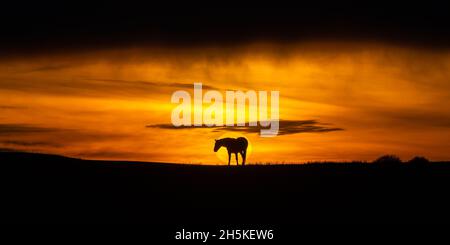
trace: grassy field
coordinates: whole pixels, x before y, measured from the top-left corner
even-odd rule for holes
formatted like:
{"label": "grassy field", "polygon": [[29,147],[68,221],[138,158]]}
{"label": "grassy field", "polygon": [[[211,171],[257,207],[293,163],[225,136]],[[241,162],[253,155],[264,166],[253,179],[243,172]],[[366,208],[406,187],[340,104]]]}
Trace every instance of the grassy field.
{"label": "grassy field", "polygon": [[1,169],[2,222],[53,223],[186,223],[226,223],[231,224],[254,223],[403,223],[450,222],[450,202],[447,197],[450,185],[450,162],[431,163],[418,167],[403,165],[388,167],[365,163],[332,163],[297,165],[252,165],[241,167],[182,165],[163,163],[123,162],[82,160],[51,155],[13,152],[0,152]]}

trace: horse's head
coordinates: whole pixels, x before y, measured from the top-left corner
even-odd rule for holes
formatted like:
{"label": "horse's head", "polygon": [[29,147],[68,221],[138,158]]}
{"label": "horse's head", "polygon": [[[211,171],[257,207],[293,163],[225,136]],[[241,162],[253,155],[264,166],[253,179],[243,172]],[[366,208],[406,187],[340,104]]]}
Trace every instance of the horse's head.
{"label": "horse's head", "polygon": [[217,138],[215,141],[214,152],[217,152],[222,145],[221,142],[221,140],[217,140]]}

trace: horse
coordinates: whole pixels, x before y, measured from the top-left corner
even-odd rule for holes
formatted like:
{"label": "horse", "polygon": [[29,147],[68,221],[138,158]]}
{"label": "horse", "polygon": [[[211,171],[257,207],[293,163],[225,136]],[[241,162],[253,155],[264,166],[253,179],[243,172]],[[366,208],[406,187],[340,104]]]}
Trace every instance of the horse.
{"label": "horse", "polygon": [[238,137],[240,138],[226,138],[215,140],[214,152],[217,152],[222,146],[227,148],[228,154],[228,166],[230,166],[231,156],[232,153],[234,153],[236,157],[236,162],[238,166],[238,153],[241,154],[243,160],[241,165],[245,165],[247,148],[248,147],[248,143],[247,139],[243,137]]}

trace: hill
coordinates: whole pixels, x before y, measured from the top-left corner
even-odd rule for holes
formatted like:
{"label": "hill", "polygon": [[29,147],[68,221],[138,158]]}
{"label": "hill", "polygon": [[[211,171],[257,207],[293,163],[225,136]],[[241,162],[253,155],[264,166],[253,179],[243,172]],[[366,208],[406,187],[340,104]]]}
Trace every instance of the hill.
{"label": "hill", "polygon": [[168,224],[183,223],[363,223],[403,223],[448,222],[450,218],[450,205],[447,195],[450,185],[450,162],[433,163],[419,168],[408,166],[388,168],[367,164],[349,163],[294,165],[261,165],[238,167],[186,165],[158,163],[104,161],[84,160],[51,155],[15,152],[0,152],[2,207],[2,222],[51,223],[164,223]]}

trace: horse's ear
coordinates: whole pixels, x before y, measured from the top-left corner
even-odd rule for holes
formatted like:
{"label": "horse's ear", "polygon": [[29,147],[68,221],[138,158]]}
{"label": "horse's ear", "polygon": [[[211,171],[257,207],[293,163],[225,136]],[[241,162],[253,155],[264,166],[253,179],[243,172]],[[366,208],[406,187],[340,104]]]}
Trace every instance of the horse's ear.
{"label": "horse's ear", "polygon": [[217,141],[217,139],[214,140]]}

